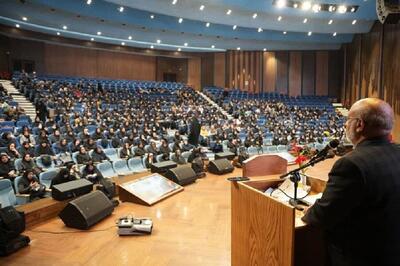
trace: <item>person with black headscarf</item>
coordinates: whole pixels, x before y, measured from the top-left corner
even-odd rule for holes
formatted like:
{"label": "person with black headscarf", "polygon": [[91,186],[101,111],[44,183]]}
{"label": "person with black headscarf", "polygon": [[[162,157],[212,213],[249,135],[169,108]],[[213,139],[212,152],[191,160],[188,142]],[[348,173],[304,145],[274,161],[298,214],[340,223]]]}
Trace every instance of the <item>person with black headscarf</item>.
{"label": "person with black headscarf", "polygon": [[13,182],[13,181],[17,175],[17,173],[13,162],[11,161],[6,153],[1,153],[0,156],[0,177],[8,179]]}
{"label": "person with black headscarf", "polygon": [[188,137],[188,142],[194,146],[197,147],[199,143],[199,138],[200,134],[201,126],[197,118],[197,114],[195,114],[192,118],[190,124],[190,131]]}
{"label": "person with black headscarf", "polygon": [[76,177],[70,173],[71,169],[74,164],[73,163],[69,163],[66,168],[61,168],[59,173],[52,179],[50,187],[52,189],[54,185],[65,183],[67,182],[76,180]]}

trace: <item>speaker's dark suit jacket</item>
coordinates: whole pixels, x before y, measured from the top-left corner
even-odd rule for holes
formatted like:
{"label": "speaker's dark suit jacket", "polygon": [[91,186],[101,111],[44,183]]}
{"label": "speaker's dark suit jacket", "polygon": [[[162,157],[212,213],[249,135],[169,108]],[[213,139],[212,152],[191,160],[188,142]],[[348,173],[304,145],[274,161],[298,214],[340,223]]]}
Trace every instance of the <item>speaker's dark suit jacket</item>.
{"label": "speaker's dark suit jacket", "polygon": [[326,188],[321,199],[316,202],[307,212],[303,219],[308,224],[321,226],[326,233],[329,253],[333,256],[332,261],[336,261],[335,265],[400,265],[400,148],[384,139],[370,139],[362,142],[356,146],[355,150],[338,160],[334,165],[330,173]]}

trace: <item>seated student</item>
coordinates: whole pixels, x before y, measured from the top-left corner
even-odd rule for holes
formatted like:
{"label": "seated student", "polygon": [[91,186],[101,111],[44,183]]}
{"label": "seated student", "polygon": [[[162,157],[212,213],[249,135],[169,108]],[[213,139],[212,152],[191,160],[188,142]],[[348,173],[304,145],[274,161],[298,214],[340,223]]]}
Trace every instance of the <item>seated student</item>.
{"label": "seated student", "polygon": [[26,141],[24,142],[23,142],[21,146],[18,151],[19,151],[21,158],[24,157],[25,154],[28,153],[32,156],[30,157],[34,157],[34,149],[30,144],[30,143]]}
{"label": "seated student", "polygon": [[185,158],[181,155],[181,152],[178,148],[174,153],[173,157],[172,155],[172,160],[176,163],[180,165],[182,164],[186,164],[186,162]]}
{"label": "seated student", "polygon": [[56,154],[65,153],[69,152],[69,149],[67,141],[64,137],[63,139],[62,139],[57,143],[56,144],[54,150]]}
{"label": "seated student", "polygon": [[11,161],[6,153],[1,153],[0,156],[0,177],[3,178],[8,179],[13,182],[13,181],[17,175],[17,171],[16,170],[13,162]]}
{"label": "seated student", "polygon": [[71,164],[72,163],[68,164],[66,168],[61,168],[58,174],[53,178],[51,182],[50,189],[52,189],[54,185],[65,183],[71,181],[73,181],[77,179],[75,175],[71,174],[71,169],[74,164],[73,163]]}
{"label": "seated student", "polygon": [[84,143],[84,145],[87,151],[89,151],[95,149],[97,146],[96,142],[91,138],[88,138]]}
{"label": "seated student", "polygon": [[29,153],[26,153],[22,159],[21,164],[21,168],[20,172],[23,173],[29,170],[33,170],[36,175],[39,175],[42,171],[42,169],[36,165],[36,164],[32,158],[31,157]]}
{"label": "seated student", "polygon": [[60,141],[61,139],[61,135],[59,130],[57,129],[56,129],[53,134],[49,136],[49,141],[52,143],[56,143]]}
{"label": "seated student", "polygon": [[92,160],[89,155],[84,146],[80,146],[78,154],[76,155],[76,159],[78,164],[86,164],[90,161],[92,161]]}
{"label": "seated student", "polygon": [[102,134],[102,129],[99,127],[98,126],[93,134],[92,134],[91,138],[95,140],[103,139],[104,137],[103,132]]}
{"label": "seated student", "polygon": [[15,143],[10,143],[7,148],[7,151],[6,152],[10,159],[10,160],[14,161],[16,159],[21,157],[19,152],[17,151]]}
{"label": "seated student", "polygon": [[191,166],[192,168],[196,174],[196,176],[200,178],[205,176],[205,172],[203,159],[200,150],[200,148],[195,148],[191,155],[193,155],[190,161],[189,160],[187,161],[191,162]]}
{"label": "seated student", "polygon": [[135,136],[134,134],[130,134],[124,141],[124,143],[128,143],[130,148],[134,146],[135,140]]}
{"label": "seated student", "polygon": [[159,149],[161,154],[169,154],[171,151],[169,147],[168,142],[164,139],[162,139],[160,149]]}
{"label": "seated student", "polygon": [[92,161],[95,163],[99,163],[105,161],[110,161],[110,158],[106,155],[101,146],[97,146],[93,151],[91,154]]}
{"label": "seated student", "polygon": [[150,144],[150,147],[148,148],[148,152],[153,154],[155,156],[159,154],[160,154],[160,152],[156,145],[156,144],[153,140]]}
{"label": "seated student", "polygon": [[162,153],[161,159],[160,157],[158,162],[170,161],[168,160],[170,160],[169,155],[169,154],[164,153],[163,155]]}
{"label": "seated student", "polygon": [[80,139],[75,139],[72,143],[71,148],[70,146],[70,150],[72,153],[75,152],[79,151],[81,144],[81,143]]}
{"label": "seated student", "polygon": [[153,153],[148,153],[148,154],[145,160],[145,164],[146,168],[150,169],[152,164],[156,163],[156,161],[154,157]]}
{"label": "seated student", "polygon": [[104,179],[103,175],[101,173],[93,163],[93,161],[89,161],[83,169],[82,172],[82,178],[84,178],[92,182],[93,183],[98,183],[103,179]]}
{"label": "seated student", "polygon": [[30,200],[34,200],[42,198],[44,198],[45,192],[46,187],[40,183],[39,179],[35,175],[33,170],[28,170],[26,171],[25,171],[18,183],[18,192],[21,194],[29,194],[30,196]]}
{"label": "seated student", "polygon": [[40,143],[45,142],[49,143],[49,139],[48,138],[47,133],[43,128],[39,133],[39,135],[37,137],[36,143]]}
{"label": "seated student", "polygon": [[48,155],[52,157],[55,155],[48,142],[41,142],[40,145],[35,148],[35,157],[38,157],[42,155]]}
{"label": "seated student", "polygon": [[233,165],[239,168],[242,168],[243,166],[243,162],[249,158],[249,154],[247,153],[247,149],[244,147],[240,147],[239,149],[239,153],[237,161],[235,160],[233,163]]}
{"label": "seated student", "polygon": [[183,143],[181,140],[175,140],[174,143],[172,150],[172,152],[175,152],[177,150],[181,150],[181,147]]}
{"label": "seated student", "polygon": [[236,155],[238,151],[239,143],[238,145],[237,139],[231,139],[233,138],[229,139],[228,144],[227,142],[227,146],[230,152],[234,153]]}
{"label": "seated student", "polygon": [[91,138],[91,136],[89,132],[88,128],[85,127],[83,130],[82,134],[81,135],[81,142],[85,142],[86,141],[90,138]]}
{"label": "seated student", "polygon": [[140,156],[140,157],[144,156],[146,152],[144,148],[144,144],[143,142],[139,142],[138,146],[135,150],[135,156]]}
{"label": "seated student", "polygon": [[212,146],[212,151],[215,153],[223,152],[223,147],[220,139],[217,139],[213,147]]}
{"label": "seated student", "polygon": [[0,147],[6,147],[11,143],[15,143],[15,140],[11,132],[4,132],[2,135],[1,139],[0,140]]}
{"label": "seated student", "polygon": [[71,130],[67,131],[67,132],[65,136],[66,141],[67,139],[67,143],[71,143],[75,141],[74,140],[76,139],[74,132]]}
{"label": "seated student", "polygon": [[125,142],[121,150],[120,149],[120,153],[119,155],[121,159],[125,159],[127,160],[133,157],[133,155],[129,146],[129,143]]}
{"label": "seated student", "polygon": [[34,136],[31,134],[30,133],[29,128],[25,127],[23,130],[22,134],[20,136],[20,143],[27,142],[33,147],[37,144],[36,143]]}
{"label": "seated student", "polygon": [[188,140],[186,138],[183,142],[183,144],[181,148],[182,152],[189,151],[193,149],[195,147],[189,143],[188,144]]}
{"label": "seated student", "polygon": [[199,147],[195,148],[194,148],[188,158],[188,162],[191,163],[194,159],[195,158],[199,156],[202,157],[201,150],[201,148]]}

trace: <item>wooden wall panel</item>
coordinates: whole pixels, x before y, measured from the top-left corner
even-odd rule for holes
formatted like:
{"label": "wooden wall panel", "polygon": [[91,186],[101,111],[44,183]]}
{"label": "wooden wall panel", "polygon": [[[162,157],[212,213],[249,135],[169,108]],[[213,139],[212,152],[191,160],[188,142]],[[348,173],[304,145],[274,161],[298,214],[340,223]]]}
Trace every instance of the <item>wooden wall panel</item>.
{"label": "wooden wall panel", "polygon": [[302,69],[302,95],[314,95],[315,93],[315,52],[314,52],[306,51],[308,52],[303,52]]}
{"label": "wooden wall panel", "polygon": [[201,59],[199,58],[189,58],[188,61],[188,81],[187,83],[192,86],[193,86],[194,89],[199,90],[201,89]]}
{"label": "wooden wall panel", "polygon": [[263,64],[264,71],[263,75],[264,85],[264,92],[275,92],[276,88],[276,80],[277,66],[276,61],[275,52],[264,52],[264,66]]}
{"label": "wooden wall panel", "polygon": [[35,70],[39,73],[43,73],[45,69],[44,60],[45,60],[44,55],[44,43],[34,41],[14,39],[10,38],[9,40],[10,62],[10,67],[13,68],[12,64],[14,60],[27,60],[35,62]]}
{"label": "wooden wall panel", "polygon": [[328,94],[331,98],[332,97],[339,99],[341,98],[341,91],[343,82],[344,62],[344,54],[342,50],[337,50],[339,51],[330,51],[329,54],[329,65],[328,69],[329,73],[328,78],[328,85],[329,89]]}
{"label": "wooden wall panel", "polygon": [[329,70],[329,53],[325,51],[319,51],[317,52],[316,53],[316,63],[315,86],[316,95],[328,95]]}
{"label": "wooden wall panel", "polygon": [[302,65],[302,53],[300,52],[290,52],[290,56],[289,75],[289,95],[292,96],[297,96],[301,95]]}
{"label": "wooden wall panel", "polygon": [[289,61],[289,52],[285,51],[279,51],[281,52],[276,52],[277,72],[276,83],[276,91],[279,93],[284,94],[288,94],[288,83],[289,75],[288,77]]}
{"label": "wooden wall panel", "polygon": [[[226,87],[225,82],[225,74],[226,76],[225,69],[225,53],[215,53],[214,56],[214,85],[220,87]],[[190,63],[190,58],[189,61]]]}
{"label": "wooden wall panel", "polygon": [[188,80],[188,60],[184,58],[179,58],[161,57],[157,57],[156,62],[156,80],[159,81],[163,81],[164,79],[164,73],[171,73],[176,74],[177,80],[177,82],[181,82],[186,83]]}
{"label": "wooden wall panel", "polygon": [[212,86],[214,85],[214,54],[212,53],[206,53],[201,56],[201,87]]}

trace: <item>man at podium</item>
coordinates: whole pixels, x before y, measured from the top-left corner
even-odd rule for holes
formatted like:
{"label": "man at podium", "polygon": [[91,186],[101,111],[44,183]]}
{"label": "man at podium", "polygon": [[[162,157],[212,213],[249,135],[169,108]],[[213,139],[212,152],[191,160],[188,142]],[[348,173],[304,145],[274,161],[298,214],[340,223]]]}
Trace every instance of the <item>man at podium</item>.
{"label": "man at podium", "polygon": [[329,258],[331,265],[365,266],[370,265],[400,265],[400,147],[389,142],[389,136],[393,126],[394,114],[390,105],[380,99],[372,98],[368,98],[357,101],[351,108],[345,125],[347,138],[353,143],[355,149],[335,163],[329,174],[329,179],[321,199],[308,209],[302,220],[308,224],[321,227],[325,233]]}

